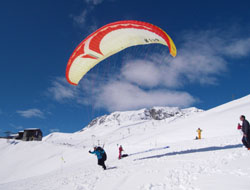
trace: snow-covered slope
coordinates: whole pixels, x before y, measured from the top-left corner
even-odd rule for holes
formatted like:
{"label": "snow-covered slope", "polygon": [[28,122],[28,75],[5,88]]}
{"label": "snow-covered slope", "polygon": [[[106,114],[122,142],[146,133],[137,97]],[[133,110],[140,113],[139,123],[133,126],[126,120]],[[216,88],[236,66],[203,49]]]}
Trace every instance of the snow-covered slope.
{"label": "snow-covered slope", "polygon": [[[207,111],[203,111],[195,108],[184,109],[174,108],[162,108],[158,107],[127,112],[117,112],[98,118],[91,122],[89,126],[78,132],[69,134],[61,133],[53,133],[44,138],[43,142],[29,142],[0,140],[0,189],[78,189],[105,189],[109,190],[138,189],[144,190],[165,189],[203,189],[207,190],[214,189],[250,189],[250,152],[241,146],[241,134],[236,128],[239,121],[239,116],[243,114],[250,118],[250,95]],[[89,154],[88,150],[97,144],[104,145],[108,156],[107,164],[110,170],[103,171],[97,164],[95,156]],[[118,150],[117,144],[122,144],[126,152],[130,156],[121,160],[117,160]],[[202,140],[195,140],[197,127],[202,129]]]}

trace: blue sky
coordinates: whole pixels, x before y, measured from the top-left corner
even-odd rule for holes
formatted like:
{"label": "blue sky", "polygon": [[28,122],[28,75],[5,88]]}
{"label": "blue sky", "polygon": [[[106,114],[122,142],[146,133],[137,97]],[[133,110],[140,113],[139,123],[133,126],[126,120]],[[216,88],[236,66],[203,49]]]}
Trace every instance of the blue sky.
{"label": "blue sky", "polygon": [[[249,2],[241,1],[234,3],[227,1],[205,1],[131,0],[37,0],[11,0],[1,2],[0,11],[1,30],[0,41],[1,63],[0,86],[0,132],[1,136],[6,131],[16,132],[25,128],[37,127],[42,129],[45,135],[53,131],[74,132],[80,130],[96,117],[117,110],[131,110],[155,106],[172,106],[189,107],[194,106],[206,110],[235,99],[249,94],[250,70],[250,21]],[[168,33],[174,41],[177,48],[177,58],[171,58],[167,48],[159,45],[143,46],[130,48],[111,57],[104,61],[88,73],[76,88],[66,83],[65,76],[65,71],[68,59],[77,45],[92,32],[106,24],[121,20],[136,20],[148,22],[160,27]]]}

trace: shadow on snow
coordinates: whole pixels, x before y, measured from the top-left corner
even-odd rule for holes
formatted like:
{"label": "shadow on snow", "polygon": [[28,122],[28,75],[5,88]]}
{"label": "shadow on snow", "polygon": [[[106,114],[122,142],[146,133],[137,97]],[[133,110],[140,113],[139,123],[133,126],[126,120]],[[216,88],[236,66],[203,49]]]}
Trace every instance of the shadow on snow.
{"label": "shadow on snow", "polygon": [[111,167],[107,167],[106,170],[118,169],[117,168],[116,166],[115,166]]}
{"label": "shadow on snow", "polygon": [[143,151],[139,152],[130,154],[127,156],[130,156],[140,154],[154,151],[161,150],[169,148],[169,146],[163,146],[165,147],[155,148],[150,149]]}
{"label": "shadow on snow", "polygon": [[170,156],[186,154],[195,153],[204,152],[213,151],[222,150],[238,148],[243,147],[243,145],[241,144],[238,144],[234,145],[227,145],[222,147],[216,146],[209,147],[197,149],[184,150],[184,151],[173,152],[162,154],[152,156],[144,157],[136,159],[135,160],[135,161],[138,160],[151,159],[156,158],[160,158],[166,156]]}

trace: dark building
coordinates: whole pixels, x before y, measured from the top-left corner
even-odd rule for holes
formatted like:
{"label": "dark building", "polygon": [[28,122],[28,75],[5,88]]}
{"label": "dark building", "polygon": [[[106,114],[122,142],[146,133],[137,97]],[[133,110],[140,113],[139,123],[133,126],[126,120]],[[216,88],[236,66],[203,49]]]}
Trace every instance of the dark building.
{"label": "dark building", "polygon": [[21,140],[22,140],[24,132],[25,131],[19,131],[18,133],[18,137],[17,135],[16,139]]}
{"label": "dark building", "polygon": [[42,135],[42,131],[40,129],[36,128],[33,128],[29,129],[24,129],[23,134],[19,134],[22,135],[22,138],[19,138],[25,141],[41,141],[43,136]]}

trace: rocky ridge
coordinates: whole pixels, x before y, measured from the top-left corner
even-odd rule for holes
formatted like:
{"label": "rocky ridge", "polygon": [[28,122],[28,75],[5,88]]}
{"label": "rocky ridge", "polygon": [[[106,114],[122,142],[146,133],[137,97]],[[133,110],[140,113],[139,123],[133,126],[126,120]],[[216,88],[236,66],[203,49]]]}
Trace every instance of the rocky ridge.
{"label": "rocky ridge", "polygon": [[[147,120],[162,120],[175,117],[177,118],[181,117],[185,117],[198,113],[203,112],[203,110],[194,107],[183,109],[181,109],[177,107],[152,107],[154,108],[147,109],[143,109],[135,111],[114,112],[108,115],[104,115],[100,117],[98,117],[91,121],[87,127],[86,128],[94,127],[99,126],[107,126],[107,127],[115,124],[118,125],[122,125],[123,123],[127,123],[129,122],[134,123]],[[81,130],[82,132],[85,128]]]}

